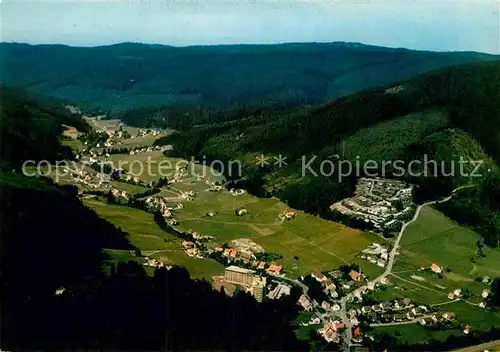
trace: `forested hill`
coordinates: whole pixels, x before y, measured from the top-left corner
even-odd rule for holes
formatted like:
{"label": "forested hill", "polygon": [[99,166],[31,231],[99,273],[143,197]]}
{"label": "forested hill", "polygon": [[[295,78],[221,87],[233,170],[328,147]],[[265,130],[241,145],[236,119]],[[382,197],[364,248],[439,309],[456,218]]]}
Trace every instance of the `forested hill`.
{"label": "forested hill", "polygon": [[[83,108],[102,109],[115,115],[131,108],[151,108],[165,105],[186,108],[198,107],[231,109],[240,107],[271,106],[300,106],[320,103],[369,88],[384,85],[439,68],[492,59],[496,56],[471,52],[441,53],[385,48],[352,43],[337,42],[270,45],[232,45],[177,47],[128,43],[98,47],[73,47],[58,45],[34,45],[11,43],[0,43],[0,79],[9,84],[76,103]],[[150,118],[154,113],[148,110],[148,114],[140,112]]]}
{"label": "forested hill", "polygon": [[68,156],[69,150],[61,146],[59,138],[63,129],[62,124],[73,126],[84,132],[90,127],[82,120],[80,115],[71,113],[60,104],[46,101],[30,94],[10,88],[0,84],[0,93],[1,97],[0,104],[0,168],[4,167],[8,168],[16,166],[25,160],[48,160],[53,161],[60,157]]}

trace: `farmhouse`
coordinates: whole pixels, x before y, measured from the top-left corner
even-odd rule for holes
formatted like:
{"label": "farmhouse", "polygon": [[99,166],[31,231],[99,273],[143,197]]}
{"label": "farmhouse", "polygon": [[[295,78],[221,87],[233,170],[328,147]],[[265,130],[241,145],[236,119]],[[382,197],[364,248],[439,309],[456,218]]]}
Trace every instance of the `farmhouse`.
{"label": "farmhouse", "polygon": [[290,295],[291,290],[291,286],[283,284],[284,283],[279,283],[277,287],[276,285],[276,288],[270,292],[269,291],[268,297],[271,299],[279,299],[284,295]]}
{"label": "farmhouse", "polygon": [[241,209],[237,209],[236,211],[236,215],[238,216],[242,216],[246,214],[248,214],[248,213],[247,209],[243,208]]}
{"label": "farmhouse", "polygon": [[357,327],[353,329],[352,334],[352,339],[353,341],[358,343],[362,342],[362,338],[361,331],[359,327]]}

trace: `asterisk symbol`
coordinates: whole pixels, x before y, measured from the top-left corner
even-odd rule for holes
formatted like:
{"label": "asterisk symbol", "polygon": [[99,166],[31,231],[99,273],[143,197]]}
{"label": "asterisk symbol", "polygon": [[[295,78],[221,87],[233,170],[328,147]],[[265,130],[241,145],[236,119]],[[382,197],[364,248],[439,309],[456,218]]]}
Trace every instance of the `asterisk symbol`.
{"label": "asterisk symbol", "polygon": [[267,160],[270,158],[268,157],[267,157],[262,154],[261,155],[256,157],[257,161],[257,163],[256,164],[261,166],[262,167],[266,167],[264,166],[269,165],[269,162]]}
{"label": "asterisk symbol", "polygon": [[279,154],[278,157],[274,156],[274,159],[277,161],[273,164],[278,165],[278,167],[284,167],[282,166],[287,165],[287,162],[284,161],[288,158],[287,157],[282,155],[283,154]]}

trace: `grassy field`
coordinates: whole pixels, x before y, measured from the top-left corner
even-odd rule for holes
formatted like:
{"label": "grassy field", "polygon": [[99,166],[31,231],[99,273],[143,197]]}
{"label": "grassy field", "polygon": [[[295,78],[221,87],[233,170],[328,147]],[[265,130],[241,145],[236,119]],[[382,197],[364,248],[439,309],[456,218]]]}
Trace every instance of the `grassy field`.
{"label": "grassy field", "polygon": [[169,259],[164,262],[175,264],[186,267],[190,272],[191,276],[197,278],[203,277],[210,280],[213,275],[221,274],[224,270],[222,265],[216,262],[211,260],[191,258],[184,253],[181,246],[181,240],[176,237],[165,232],[158,227],[154,221],[152,214],[136,209],[123,206],[112,205],[92,200],[85,200],[84,204],[94,210],[101,217],[119,227],[128,234],[127,238],[131,244],[140,249],[143,255],[151,255],[156,258],[165,257]]}

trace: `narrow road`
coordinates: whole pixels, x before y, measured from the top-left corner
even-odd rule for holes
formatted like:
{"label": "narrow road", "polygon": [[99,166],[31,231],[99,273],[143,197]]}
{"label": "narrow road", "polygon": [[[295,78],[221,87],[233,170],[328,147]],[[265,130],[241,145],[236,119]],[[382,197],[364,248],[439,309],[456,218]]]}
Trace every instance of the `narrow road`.
{"label": "narrow road", "polygon": [[[440,200],[430,201],[418,206],[412,219],[404,224],[399,232],[389,256],[387,265],[384,273],[369,282],[365,285],[357,289],[356,291],[362,290],[366,290],[368,285],[374,284],[384,277],[390,275],[396,259],[396,254],[399,248],[399,244],[407,227],[411,224],[416,221],[421,211],[424,207],[438,203],[443,203],[449,201],[457,191],[462,189],[477,186],[475,185],[464,185],[466,186],[461,186],[454,189],[449,196]],[[347,315],[347,302],[351,300],[353,296],[353,291],[342,298],[340,302],[341,308],[340,312],[338,312],[346,326],[346,332],[344,348],[345,351],[350,351],[351,346],[353,346],[351,341],[352,337],[352,325]]]}

